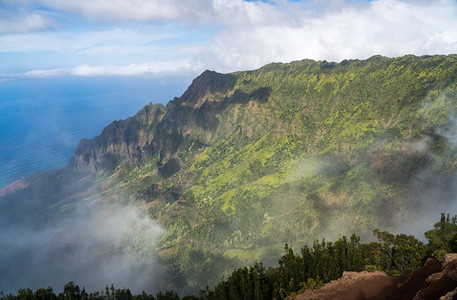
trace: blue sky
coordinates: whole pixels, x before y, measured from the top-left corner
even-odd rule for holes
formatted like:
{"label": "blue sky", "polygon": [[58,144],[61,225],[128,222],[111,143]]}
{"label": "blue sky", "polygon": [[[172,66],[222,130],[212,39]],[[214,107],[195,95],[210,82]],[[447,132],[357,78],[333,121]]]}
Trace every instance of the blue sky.
{"label": "blue sky", "polygon": [[68,76],[87,77],[116,76],[140,76],[163,77],[179,75],[194,76],[208,69],[224,72],[257,68],[271,62],[285,62],[307,58],[320,60],[339,61],[348,58],[366,58],[376,54],[389,56],[457,53],[457,2],[453,0],[376,0],[372,1],[342,0],[293,0],[249,1],[233,0],[0,0],[0,82],[23,78],[52,78]]}

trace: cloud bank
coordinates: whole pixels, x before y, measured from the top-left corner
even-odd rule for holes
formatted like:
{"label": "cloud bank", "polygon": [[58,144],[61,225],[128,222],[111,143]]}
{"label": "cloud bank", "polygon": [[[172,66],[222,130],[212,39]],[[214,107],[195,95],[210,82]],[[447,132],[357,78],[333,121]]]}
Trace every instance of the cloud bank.
{"label": "cloud bank", "polygon": [[[332,9],[328,6],[318,11],[302,10],[298,12],[290,12],[287,7],[280,11],[285,18],[276,18],[277,22],[265,23],[254,23],[247,27],[231,26],[217,33],[213,38],[205,63],[209,65],[214,61],[213,66],[225,70],[255,68],[267,63],[279,61],[284,62],[307,58],[319,60],[339,61],[349,58],[358,58],[363,59],[378,54],[389,56],[399,56],[407,54],[445,54],[457,52],[457,1],[438,1],[434,2],[416,1],[380,1],[356,5],[345,4]],[[284,16],[291,16],[287,20]]]}
{"label": "cloud bank", "polygon": [[[208,0],[197,1],[159,0],[152,1],[132,0],[97,0],[89,1],[39,0],[40,5],[54,13],[42,16],[34,8],[32,1],[22,0],[22,11],[29,9],[34,18],[16,27],[6,21],[0,22],[0,55],[6,57],[12,53],[23,56],[40,58],[47,52],[48,65],[22,64],[22,71],[13,72],[25,77],[86,76],[135,76],[161,72],[168,74],[180,74],[184,70],[194,75],[208,69],[224,72],[257,68],[271,62],[287,62],[306,58],[320,60],[337,61],[354,58],[364,59],[377,54],[393,57],[408,54],[444,54],[457,53],[457,2],[452,0],[424,1],[420,0],[330,1],[296,1],[280,0],[276,1]],[[62,29],[45,32],[27,32],[32,29],[47,28],[49,16],[54,17],[51,21],[60,25]],[[64,23],[61,16],[68,16],[78,21]],[[19,68],[4,60],[5,69]],[[49,59],[51,53],[55,60]]]}
{"label": "cloud bank", "polygon": [[116,288],[128,287],[135,293],[139,293],[143,290],[152,291],[158,289],[164,277],[154,257],[156,251],[155,241],[165,232],[160,226],[134,207],[127,207],[93,203],[82,205],[72,212],[68,212],[62,219],[50,220],[43,226],[29,224],[30,218],[39,219],[34,222],[39,223],[40,214],[32,213],[24,220],[24,215],[29,209],[9,209],[8,215],[0,212],[2,229],[0,236],[2,243],[0,250],[0,288],[6,293],[16,293],[19,288],[27,287],[35,289],[52,285],[59,292],[65,284],[72,281],[89,291],[99,291],[112,283]]}

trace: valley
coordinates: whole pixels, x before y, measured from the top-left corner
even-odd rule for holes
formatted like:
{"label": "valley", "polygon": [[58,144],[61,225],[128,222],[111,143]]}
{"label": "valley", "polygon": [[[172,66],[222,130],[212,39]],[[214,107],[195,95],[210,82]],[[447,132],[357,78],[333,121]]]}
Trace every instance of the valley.
{"label": "valley", "polygon": [[100,207],[100,216],[109,215],[110,207],[133,207],[164,228],[152,245],[135,239],[116,250],[148,259],[145,251],[156,260],[166,275],[163,284],[185,293],[191,293],[220,281],[236,268],[260,261],[267,265],[275,265],[286,244],[302,247],[322,238],[331,240],[355,232],[365,240],[371,240],[374,228],[420,235],[427,230],[441,212],[454,209],[457,160],[455,112],[457,108],[457,55],[416,56],[409,55],[396,58],[374,56],[366,60],[345,60],[339,63],[309,60],[270,64],[256,70],[222,74],[207,70],[195,79],[184,94],[166,104],[148,104],[130,118],[110,124],[94,139],[81,141],[64,169],[36,173],[1,191],[0,198],[4,224],[19,224],[24,227],[44,228],[61,222],[69,216],[76,216],[89,207]]}

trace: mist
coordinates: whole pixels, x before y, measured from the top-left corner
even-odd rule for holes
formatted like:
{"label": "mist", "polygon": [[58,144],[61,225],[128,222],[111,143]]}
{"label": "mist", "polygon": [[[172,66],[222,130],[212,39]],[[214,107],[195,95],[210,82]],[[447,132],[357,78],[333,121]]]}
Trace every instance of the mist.
{"label": "mist", "polygon": [[[361,236],[365,242],[376,239],[371,233],[373,229],[377,228],[397,234],[402,233],[413,235],[423,242],[427,243],[424,233],[432,229],[439,220],[441,213],[448,213],[452,216],[457,214],[457,174],[455,167],[457,163],[457,118],[455,104],[456,94],[451,90],[446,90],[438,95],[427,96],[418,112],[422,127],[420,134],[399,140],[392,146],[393,139],[387,135],[380,134],[374,142],[369,150],[356,152],[349,158],[348,153],[328,153],[317,157],[304,159],[295,164],[288,175],[291,181],[303,182],[314,180],[322,185],[331,184],[338,195],[339,188],[345,188],[338,185],[338,181],[359,166],[365,175],[357,177],[357,185],[365,183],[369,186],[373,185],[374,196],[366,207],[372,209],[369,221],[356,226],[353,219],[344,218],[345,211],[341,201],[349,201],[343,196],[317,196],[318,205],[322,205],[324,209],[330,207],[329,212],[312,237],[318,239],[334,240],[344,235],[355,233]],[[388,188],[391,184],[399,192],[390,194]],[[383,201],[387,202],[392,211],[384,210]],[[282,198],[291,197],[286,192]],[[384,192],[375,194],[378,190]]]}
{"label": "mist", "polygon": [[[68,172],[61,178],[62,169],[51,171],[38,171],[64,167],[70,158],[80,138],[90,138],[99,133],[113,120],[129,118],[150,101],[164,103],[186,89],[190,79],[182,76],[157,78],[97,78],[88,80],[83,78],[59,78],[51,81],[23,80],[8,82],[0,86],[4,98],[0,105],[3,114],[0,123],[0,164],[2,168],[0,176],[0,291],[7,293],[16,293],[19,288],[36,288],[52,286],[56,292],[71,280],[88,291],[99,291],[112,283],[117,288],[128,288],[133,292],[155,292],[165,286],[168,279],[156,259],[156,242],[165,231],[136,204],[122,205],[109,203],[102,197],[93,197],[101,190],[91,179],[78,182],[81,178]],[[8,195],[9,191],[1,189],[15,181],[23,190],[14,195]],[[27,190],[28,181],[36,182]],[[125,204],[130,200],[119,200]]]}
{"label": "mist", "polygon": [[414,205],[411,209],[416,211],[417,217],[413,221],[399,227],[398,231],[414,235],[421,240],[425,242],[424,232],[433,228],[434,224],[440,220],[441,213],[449,213],[451,216],[457,214],[457,175],[452,168],[457,152],[457,124],[455,115],[452,113],[447,115],[444,124],[434,129],[430,135],[426,135],[416,143],[410,145],[414,150],[424,155],[428,159],[428,164],[417,173],[413,179],[412,184],[412,190],[416,198]]}
{"label": "mist", "polygon": [[[158,281],[163,278],[158,262],[154,259],[156,251],[156,241],[165,231],[139,209],[133,206],[122,206],[91,201],[90,203],[79,204],[77,208],[57,220],[53,220],[40,227],[23,220],[29,219],[19,215],[16,222],[0,222],[2,227],[0,234],[0,289],[5,293],[16,293],[19,288],[36,288],[52,286],[55,291],[60,291],[66,283],[73,281],[88,292],[100,291],[107,285],[113,284],[117,288],[128,288],[134,293],[139,293],[143,290],[150,292],[160,289]],[[16,214],[23,214],[22,210],[17,209]],[[15,220],[14,216],[9,215],[9,220]]]}

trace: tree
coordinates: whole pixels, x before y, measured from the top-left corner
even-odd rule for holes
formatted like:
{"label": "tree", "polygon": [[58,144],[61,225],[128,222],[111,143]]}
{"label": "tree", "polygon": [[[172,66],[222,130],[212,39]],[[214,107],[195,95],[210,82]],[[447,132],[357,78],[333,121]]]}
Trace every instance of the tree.
{"label": "tree", "polygon": [[68,282],[70,283],[65,284],[63,292],[63,299],[68,300],[81,300],[81,293],[80,288],[77,284],[76,286],[73,281]]}
{"label": "tree", "polygon": [[381,266],[382,270],[401,273],[405,274],[415,269],[421,265],[425,254],[425,247],[422,242],[421,242],[411,235],[401,234],[394,235],[386,231],[382,231],[376,228],[373,233],[378,238],[379,251],[375,251],[376,259],[377,263]]}
{"label": "tree", "polygon": [[19,289],[18,292],[16,299],[21,300],[33,300],[33,291],[29,288],[25,288],[27,289]]}
{"label": "tree", "polygon": [[425,254],[425,247],[422,242],[421,242],[411,235],[399,234],[395,236],[394,246],[392,256],[393,261],[392,262],[395,270],[403,274],[411,272],[416,269],[422,265]]}
{"label": "tree", "polygon": [[34,300],[56,300],[57,298],[57,297],[53,291],[53,288],[51,287],[46,288],[48,289],[41,288],[37,289],[34,294]]}
{"label": "tree", "polygon": [[447,216],[443,213],[441,213],[440,221],[434,224],[434,229],[433,229],[424,233],[429,242],[429,251],[430,255],[437,258],[442,259],[444,258],[444,254],[448,252],[457,251],[457,216],[453,216],[451,220],[448,213]]}
{"label": "tree", "polygon": [[168,289],[164,292],[166,293],[162,293],[162,291],[158,291],[160,292],[156,295],[156,299],[159,300],[179,300],[179,296],[173,291]]}

